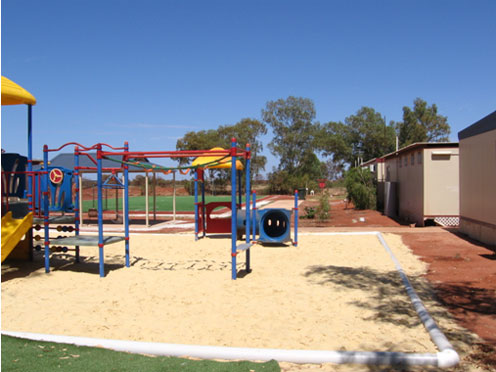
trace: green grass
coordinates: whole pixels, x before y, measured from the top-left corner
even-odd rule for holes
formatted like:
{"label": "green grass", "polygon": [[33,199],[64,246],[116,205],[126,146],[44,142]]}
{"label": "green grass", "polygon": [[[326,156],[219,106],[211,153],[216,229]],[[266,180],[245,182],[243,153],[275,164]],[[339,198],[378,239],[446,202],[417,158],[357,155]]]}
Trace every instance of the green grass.
{"label": "green grass", "polygon": [[20,339],[2,335],[1,340],[2,351],[1,359],[2,371],[34,371],[38,372],[71,371],[77,372],[108,371],[130,372],[143,371],[149,372],[162,371],[184,371],[188,372],[205,371],[216,372],[226,371],[242,372],[257,371],[276,372],[281,370],[276,360],[263,363],[245,362],[220,362],[169,357],[154,357],[113,351],[100,348],[80,347],[74,345],[43,342]]}
{"label": "green grass", "polygon": [[[181,212],[190,212],[194,211],[194,196],[176,196],[176,211]],[[173,196],[156,196],[156,205],[157,211],[173,211]],[[129,207],[130,211],[145,211],[145,196],[129,197]],[[206,203],[217,201],[231,201],[231,196],[205,196]],[[115,198],[108,197],[110,198],[103,201],[103,209],[114,211],[115,209]],[[83,203],[83,212],[87,212],[89,208],[97,208],[97,201],[93,202],[92,200],[85,200]],[[151,211],[153,208],[153,197],[149,197],[149,207]],[[118,198],[119,210],[122,210],[122,199]],[[243,196],[243,204],[245,200]]]}

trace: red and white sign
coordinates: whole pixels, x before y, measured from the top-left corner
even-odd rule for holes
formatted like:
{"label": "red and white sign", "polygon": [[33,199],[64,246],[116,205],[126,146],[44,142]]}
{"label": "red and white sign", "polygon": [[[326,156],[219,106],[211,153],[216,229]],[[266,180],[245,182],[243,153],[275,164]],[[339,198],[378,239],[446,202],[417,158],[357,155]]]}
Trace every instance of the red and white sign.
{"label": "red and white sign", "polygon": [[64,177],[64,173],[59,169],[57,168],[55,168],[51,170],[49,174],[50,181],[54,184],[58,184],[62,183]]}

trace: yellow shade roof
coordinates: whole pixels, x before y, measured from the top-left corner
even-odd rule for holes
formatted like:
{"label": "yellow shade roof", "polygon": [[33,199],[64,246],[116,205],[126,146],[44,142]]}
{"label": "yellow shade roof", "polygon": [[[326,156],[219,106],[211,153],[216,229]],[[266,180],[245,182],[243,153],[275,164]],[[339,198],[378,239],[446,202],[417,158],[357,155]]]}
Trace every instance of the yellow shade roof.
{"label": "yellow shade roof", "polygon": [[[202,156],[198,157],[193,161],[192,166],[198,166],[204,164],[210,163],[223,158],[223,156],[216,155],[212,156]],[[229,158],[224,159],[219,162],[222,164],[214,165],[207,165],[201,168],[210,169],[230,169],[232,164],[229,156]],[[244,168],[242,162],[236,159],[236,170],[243,170]],[[222,147],[215,147],[209,151],[219,151],[217,150],[225,151]]]}
{"label": "yellow shade roof", "polygon": [[34,96],[26,90],[6,77],[1,76],[1,105],[10,105],[27,104],[34,105],[36,104],[36,100]]}

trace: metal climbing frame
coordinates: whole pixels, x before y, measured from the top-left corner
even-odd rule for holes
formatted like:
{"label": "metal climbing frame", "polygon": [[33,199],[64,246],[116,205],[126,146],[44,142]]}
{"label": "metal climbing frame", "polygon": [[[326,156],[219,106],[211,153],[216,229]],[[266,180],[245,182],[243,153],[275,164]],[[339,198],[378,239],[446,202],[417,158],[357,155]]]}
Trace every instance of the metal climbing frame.
{"label": "metal climbing frame", "polygon": [[[83,154],[88,156],[95,162],[90,155],[85,153],[84,151],[96,150],[101,152],[102,147],[105,146],[114,150],[128,150],[127,141],[123,147],[113,147],[109,145],[100,143],[89,147],[87,147],[75,142],[69,142],[55,149],[49,149],[47,145],[44,145],[44,168],[47,169],[49,152],[56,152],[66,147],[71,145],[75,146],[75,160],[74,183],[76,186],[76,196],[74,212],[75,236],[71,237],[62,237],[50,240],[49,231],[49,227],[51,220],[49,214],[49,195],[48,186],[50,181],[48,172],[44,172],[44,177],[42,197],[43,197],[44,240],[45,272],[50,273],[50,245],[54,244],[75,246],[76,258],[77,263],[79,260],[79,254],[80,246],[99,246],[99,272],[101,277],[105,277],[103,251],[104,245],[111,244],[122,240],[126,240],[126,266],[129,267],[129,220],[126,219],[124,237],[116,236],[103,236],[103,214],[101,202],[102,196],[102,192],[101,173],[103,169],[100,161],[100,168],[96,160],[97,170],[99,167],[99,180],[98,184],[99,204],[98,212],[99,218],[98,231],[99,229],[98,239],[91,236],[79,236],[79,229],[80,212],[79,207],[79,177],[80,173],[79,160],[79,156]],[[126,179],[125,187],[126,189],[125,195],[128,196],[127,187],[127,171],[124,167],[124,172]],[[125,217],[129,214],[124,213]],[[128,207],[126,204],[126,213]]]}
{"label": "metal climbing frame", "polygon": [[[236,213],[236,158],[241,157],[246,160],[246,181],[247,199],[249,202],[250,178],[250,146],[247,145],[246,150],[238,149],[236,139],[233,137],[230,150],[197,150],[175,151],[154,151],[148,152],[138,151],[104,151],[101,149],[97,149],[97,160],[99,161],[110,156],[122,156],[122,163],[126,165],[133,165],[145,168],[145,166],[138,161],[133,161],[133,159],[146,158],[190,158],[204,156],[213,157],[217,157],[216,160],[194,166],[175,168],[170,168],[155,166],[152,168],[165,170],[176,169],[198,169],[208,165],[217,164],[230,156],[232,162],[231,171],[231,206],[233,211],[231,221],[231,235],[232,245],[231,249],[232,269],[232,278],[234,281],[237,277],[236,260],[237,254],[242,251],[246,251],[246,271],[250,273],[250,248],[251,244],[249,231],[250,223],[247,221],[246,242],[237,246],[236,235],[237,218]],[[197,183],[195,183],[195,215],[198,216],[198,194]],[[246,211],[247,220],[250,220],[250,210],[248,201]],[[195,233],[198,234],[198,221],[196,217]],[[128,210],[127,201],[126,202],[126,211]],[[98,172],[100,178],[101,171]],[[103,244],[100,240],[98,244]]]}

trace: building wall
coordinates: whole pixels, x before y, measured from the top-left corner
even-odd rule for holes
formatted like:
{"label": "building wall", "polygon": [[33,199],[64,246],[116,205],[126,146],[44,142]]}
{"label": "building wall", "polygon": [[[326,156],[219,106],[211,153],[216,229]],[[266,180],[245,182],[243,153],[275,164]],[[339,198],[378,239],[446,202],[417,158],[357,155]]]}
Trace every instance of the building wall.
{"label": "building wall", "polygon": [[496,245],[496,130],[487,132],[460,140],[460,231],[461,231],[482,242],[489,244]]}
{"label": "building wall", "polygon": [[383,161],[377,161],[376,164],[376,178],[378,182],[382,182],[385,181],[385,162]]}
{"label": "building wall", "polygon": [[385,181],[390,182],[396,182],[398,181],[397,168],[398,157],[390,157],[385,160],[384,165],[384,175]]}
{"label": "building wall", "polygon": [[425,217],[452,216],[459,216],[459,148],[450,148],[434,149],[428,148],[423,150],[424,164],[424,203],[423,208]]}
{"label": "building wall", "polygon": [[409,222],[415,223],[419,226],[423,226],[424,222],[423,217],[424,181],[423,161],[418,162],[417,151],[402,152],[397,163],[398,192],[399,216]]}

